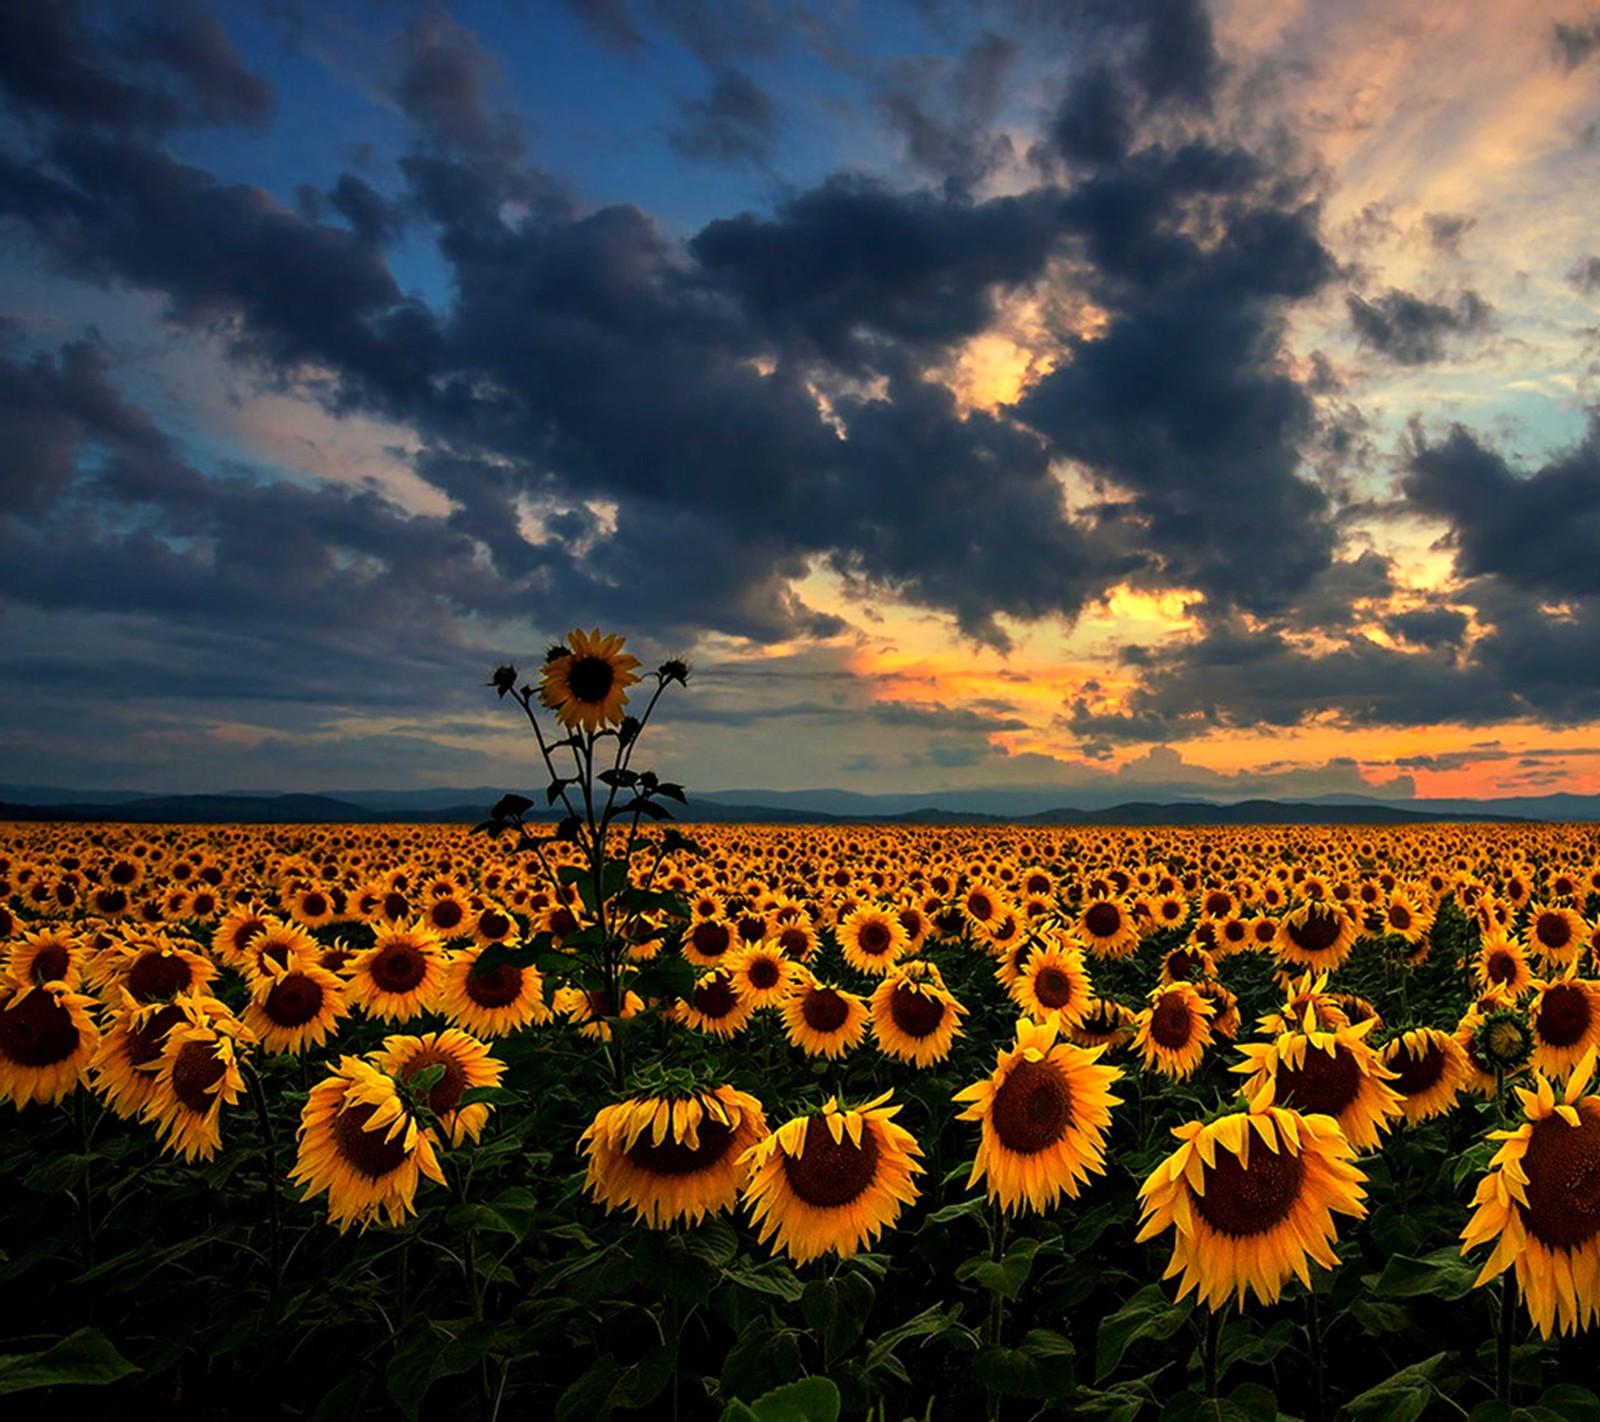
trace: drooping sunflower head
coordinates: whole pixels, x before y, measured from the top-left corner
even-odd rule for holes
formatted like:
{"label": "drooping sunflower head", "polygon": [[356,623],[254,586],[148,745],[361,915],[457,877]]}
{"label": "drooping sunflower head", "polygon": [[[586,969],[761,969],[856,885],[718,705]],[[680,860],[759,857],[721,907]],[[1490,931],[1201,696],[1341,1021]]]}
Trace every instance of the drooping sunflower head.
{"label": "drooping sunflower head", "polygon": [[653,1229],[664,1229],[681,1220],[694,1225],[706,1215],[731,1210],[748,1175],[744,1159],[748,1150],[769,1133],[763,1110],[758,1100],[726,1084],[708,1091],[672,1092],[638,1097],[601,1109],[579,1142],[588,1159],[586,1191],[609,1210],[631,1208],[637,1220]]}
{"label": "drooping sunflower head", "polygon": [[1137,1013],[1122,1003],[1111,998],[1096,997],[1091,999],[1079,1021],[1066,1023],[1066,1035],[1077,1045],[1090,1048],[1100,1047],[1113,1054],[1132,1042],[1137,1032]]}
{"label": "drooping sunflower head", "polygon": [[622,651],[626,639],[614,634],[602,635],[598,628],[586,633],[580,627],[569,634],[564,644],[551,648],[542,668],[538,694],[541,704],[555,712],[559,721],[568,728],[594,732],[621,724],[628,688],[640,680],[634,669],[640,665],[638,659]]}
{"label": "drooping sunflower head", "polygon": [[1192,1292],[1215,1313],[1233,1299],[1242,1307],[1248,1291],[1263,1303],[1275,1303],[1291,1275],[1310,1286],[1309,1259],[1327,1268],[1336,1267],[1334,1213],[1364,1217],[1364,1174],[1352,1164],[1353,1147],[1326,1116],[1303,1116],[1293,1110],[1260,1104],[1204,1125],[1196,1121],[1174,1129],[1181,1145],[1145,1180],[1140,1191],[1143,1212],[1139,1243],[1174,1227],[1173,1251],[1165,1277],[1180,1275],[1179,1300]]}
{"label": "drooping sunflower head", "polygon": [[172,1028],[165,1036],[155,1075],[155,1087],[143,1110],[143,1118],[155,1124],[162,1146],[187,1160],[210,1159],[221,1146],[220,1117],[223,1106],[232,1106],[246,1089],[240,1066],[241,1049],[254,1044],[253,1034],[229,1014],[212,1013],[197,1021],[195,1015]]}
{"label": "drooping sunflower head", "polygon": [[968,1186],[985,1179],[988,1196],[1007,1211],[1046,1210],[1064,1194],[1074,1199],[1091,1174],[1103,1173],[1104,1142],[1112,1108],[1122,1100],[1109,1090],[1123,1073],[1099,1062],[1104,1048],[1087,1049],[1058,1039],[1057,1023],[1037,1024],[1025,1018],[1018,1020],[1014,1047],[1000,1050],[992,1076],[957,1093],[954,1100],[969,1103],[958,1119],[980,1122],[980,1143]]}
{"label": "drooping sunflower head", "polygon": [[900,1107],[888,1104],[893,1093],[886,1093],[857,1108],[845,1108],[832,1097],[820,1111],[795,1117],[746,1152],[749,1177],[742,1196],[761,1240],[788,1254],[797,1265],[831,1252],[846,1258],[871,1245],[919,1193],[913,1176],[923,1171],[916,1158],[922,1153],[914,1137],[892,1120]]}

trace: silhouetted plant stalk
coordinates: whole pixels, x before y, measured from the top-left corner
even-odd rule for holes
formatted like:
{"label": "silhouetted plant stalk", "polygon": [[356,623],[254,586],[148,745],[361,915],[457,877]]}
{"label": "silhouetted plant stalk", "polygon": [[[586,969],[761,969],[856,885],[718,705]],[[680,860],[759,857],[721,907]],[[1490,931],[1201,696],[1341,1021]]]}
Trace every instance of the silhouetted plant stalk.
{"label": "silhouetted plant stalk", "polygon": [[[515,666],[498,666],[488,684],[520,707],[533,733],[548,779],[545,804],[565,811],[551,833],[535,834],[526,819],[535,802],[516,794],[503,796],[478,829],[491,835],[515,833],[519,847],[536,853],[557,905],[568,906],[574,893],[586,919],[557,946],[551,933],[535,935],[535,966],[587,993],[593,1016],[609,1027],[608,1051],[619,1091],[627,1080],[624,1016],[629,988],[639,975],[631,959],[632,946],[658,934],[660,917],[687,920],[687,910],[673,896],[656,891],[655,880],[666,853],[696,847],[672,830],[653,840],[653,858],[634,875],[633,858],[644,851],[640,825],[672,818],[664,800],[687,801],[682,787],[632,765],[640,739],[668,685],[686,684],[690,668],[683,660],[670,659],[643,677],[633,674],[638,660],[622,652],[623,638],[576,630],[547,651],[538,685],[520,683]],[[665,945],[645,974],[651,994],[667,1001],[693,990],[694,969]],[[641,715],[623,715],[628,686],[654,681]],[[574,845],[579,863],[554,864],[547,851],[552,844]],[[515,952],[490,948],[478,961],[478,971],[488,972]],[[539,712],[552,714],[562,735],[550,736]]]}

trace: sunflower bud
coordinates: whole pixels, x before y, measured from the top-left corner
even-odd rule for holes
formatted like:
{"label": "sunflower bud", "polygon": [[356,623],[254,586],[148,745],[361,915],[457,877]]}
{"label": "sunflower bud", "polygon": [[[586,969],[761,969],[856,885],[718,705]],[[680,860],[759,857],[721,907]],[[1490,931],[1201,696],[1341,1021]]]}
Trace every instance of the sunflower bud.
{"label": "sunflower bud", "polygon": [[689,664],[681,658],[671,658],[661,664],[658,670],[658,675],[664,684],[675,681],[681,684],[686,684],[690,669]]}
{"label": "sunflower bud", "polygon": [[497,666],[488,685],[495,688],[499,697],[503,697],[515,687],[517,676],[516,667],[509,665]]}
{"label": "sunflower bud", "polygon": [[1468,1053],[1483,1071],[1509,1074],[1528,1061],[1534,1045],[1532,1031],[1525,1017],[1506,1009],[1488,1014],[1473,1033]]}
{"label": "sunflower bud", "polygon": [[617,730],[618,739],[621,745],[625,747],[631,744],[638,736],[641,729],[641,722],[633,716],[625,716],[620,723]]}

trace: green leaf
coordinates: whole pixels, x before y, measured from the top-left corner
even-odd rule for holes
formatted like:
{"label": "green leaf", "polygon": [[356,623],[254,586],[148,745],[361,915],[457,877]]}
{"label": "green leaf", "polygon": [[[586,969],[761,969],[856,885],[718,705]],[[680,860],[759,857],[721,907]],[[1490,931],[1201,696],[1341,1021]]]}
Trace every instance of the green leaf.
{"label": "green leaf", "polygon": [[1224,1398],[1208,1398],[1198,1392],[1188,1392],[1174,1399],[1161,1413],[1161,1422],[1276,1422],[1280,1414],[1273,1393],[1258,1384],[1245,1384]]}
{"label": "green leaf", "polygon": [[973,1360],[973,1371],[989,1391],[997,1394],[1041,1399],[1056,1397],[1071,1390],[1074,1383],[1073,1348],[1069,1340],[1055,1332],[1037,1329],[1027,1333],[1017,1349],[992,1344],[982,1349]]}
{"label": "green leaf", "polygon": [[1340,1422],[1361,1422],[1364,1418],[1374,1422],[1414,1422],[1426,1409],[1434,1391],[1430,1377],[1446,1354],[1441,1352],[1421,1362],[1405,1368],[1354,1398],[1340,1412]]}
{"label": "green leaf", "polygon": [[995,1261],[986,1256],[973,1256],[956,1268],[957,1281],[974,1283],[1009,1300],[1016,1300],[1031,1273],[1034,1256],[1039,1251],[1040,1241],[1036,1238],[1025,1238],[1012,1245],[1001,1260]]}
{"label": "green leaf", "polygon": [[505,794],[489,811],[492,820],[501,821],[512,819],[521,815],[533,807],[533,801],[523,796],[515,794]]}
{"label": "green leaf", "polygon": [[597,778],[601,783],[611,787],[631,788],[638,783],[639,773],[630,769],[607,769],[600,772]]}
{"label": "green leaf", "polygon": [[659,782],[655,788],[657,794],[666,796],[680,803],[687,804],[687,798],[683,788],[680,784],[669,782]]}
{"label": "green leaf", "polygon": [[1165,1340],[1183,1326],[1192,1309],[1189,1301],[1173,1305],[1159,1283],[1143,1286],[1121,1309],[1101,1322],[1097,1338],[1095,1378],[1097,1382],[1104,1380],[1118,1365],[1128,1346],[1141,1339]]}
{"label": "green leaf", "polygon": [[634,1280],[643,1288],[659,1295],[693,1305],[706,1304],[716,1273],[714,1267],[703,1258],[692,1254],[684,1239],[675,1233],[651,1230],[641,1236],[633,1251]]}
{"label": "green leaf", "polygon": [[824,1377],[810,1377],[775,1388],[748,1404],[735,1400],[723,1412],[723,1422],[813,1422],[837,1422],[841,1408],[841,1394],[836,1384]]}
{"label": "green leaf", "polygon": [[104,1385],[141,1370],[121,1355],[107,1337],[98,1328],[82,1328],[68,1335],[42,1351],[28,1354],[0,1355],[0,1395],[8,1395],[38,1388],[69,1384]]}
{"label": "green leaf", "polygon": [[697,975],[696,967],[676,953],[659,953],[656,957],[646,962],[632,978],[630,985],[642,997],[664,999],[687,998],[693,990]]}
{"label": "green leaf", "polygon": [[663,1343],[648,1352],[636,1363],[620,1369],[612,1353],[605,1353],[563,1393],[555,1408],[554,1422],[590,1422],[607,1417],[615,1408],[638,1409],[655,1400],[669,1379],[676,1359],[676,1347]]}
{"label": "green leaf", "polygon": [[1389,1258],[1373,1290],[1377,1297],[1430,1297],[1442,1300],[1454,1300],[1472,1292],[1479,1268],[1462,1259],[1455,1247],[1447,1246],[1420,1258],[1397,1254]]}
{"label": "green leaf", "polygon": [[805,1287],[791,1268],[779,1258],[757,1267],[739,1265],[726,1268],[722,1277],[735,1287],[778,1298],[789,1303],[799,1302]]}
{"label": "green leaf", "polygon": [[941,1225],[962,1218],[983,1218],[987,1209],[987,1200],[980,1196],[943,1207],[929,1214],[924,1218],[922,1228],[932,1225]]}
{"label": "green leaf", "polygon": [[661,845],[661,854],[686,853],[696,856],[703,856],[706,852],[704,848],[675,828],[670,827],[662,834]]}
{"label": "green leaf", "polygon": [[1538,1399],[1538,1406],[1549,1409],[1570,1422],[1600,1422],[1600,1396],[1588,1389],[1573,1384],[1558,1384],[1545,1390]]}

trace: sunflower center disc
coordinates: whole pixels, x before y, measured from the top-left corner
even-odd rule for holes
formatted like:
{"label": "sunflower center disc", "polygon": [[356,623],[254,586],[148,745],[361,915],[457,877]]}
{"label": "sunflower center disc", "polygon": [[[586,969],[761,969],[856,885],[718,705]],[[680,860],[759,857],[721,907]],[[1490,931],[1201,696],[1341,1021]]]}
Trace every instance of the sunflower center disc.
{"label": "sunflower center disc", "polygon": [[733,1011],[737,1004],[737,997],[730,982],[720,971],[710,983],[696,986],[693,991],[694,1007],[704,1016],[711,1019],[720,1019]]}
{"label": "sunflower center disc", "polygon": [[727,951],[731,943],[731,933],[726,925],[712,922],[702,922],[695,926],[691,935],[692,944],[698,952],[707,957],[718,957]]}
{"label": "sunflower center disc", "polygon": [[889,1004],[891,1017],[896,1027],[908,1036],[921,1039],[930,1036],[938,1027],[945,1015],[945,1005],[938,998],[917,992],[902,984],[897,984],[891,992]]}
{"label": "sunflower center disc", "polygon": [[1412,920],[1411,914],[1403,905],[1391,904],[1389,912],[1389,921],[1391,928],[1398,932],[1405,932],[1410,928]]}
{"label": "sunflower center disc", "polygon": [[825,1034],[837,1031],[845,1025],[849,1017],[849,1004],[832,988],[822,988],[810,991],[802,1001],[801,1010],[805,1023],[814,1031]]}
{"label": "sunflower center disc", "polygon": [[371,977],[382,991],[395,994],[403,994],[416,988],[426,976],[427,960],[421,951],[409,943],[392,944],[377,955],[370,968]]}
{"label": "sunflower center disc", "polygon": [[755,989],[763,991],[776,986],[782,975],[777,964],[769,958],[754,958],[745,972],[749,982]]}
{"label": "sunflower center disc", "polygon": [[441,930],[450,930],[460,925],[464,917],[464,911],[461,905],[450,899],[444,899],[435,903],[430,910],[430,918],[434,925]]}
{"label": "sunflower center disc", "polygon": [[1214,892],[1206,896],[1201,910],[1206,914],[1214,918],[1226,917],[1232,911],[1233,903],[1231,895],[1220,892]]}
{"label": "sunflower center disc", "polygon": [[174,1005],[170,1005],[156,1012],[144,1026],[130,1029],[127,1034],[126,1056],[130,1065],[139,1066],[155,1060],[160,1054],[169,1031],[185,1019],[184,1010]]}
{"label": "sunflower center disc", "polygon": [[1535,935],[1542,946],[1551,950],[1557,950],[1567,947],[1572,937],[1572,931],[1569,924],[1563,915],[1552,912],[1547,912],[1540,915],[1535,926]]}
{"label": "sunflower center disc", "polygon": [[1513,955],[1503,950],[1498,950],[1491,955],[1486,966],[1486,975],[1491,982],[1501,984],[1514,982],[1517,976],[1517,961]]}
{"label": "sunflower center disc", "polygon": [[1200,975],[1203,964],[1197,953],[1189,949],[1178,949],[1171,953],[1166,960],[1168,970],[1173,979],[1188,980]]}
{"label": "sunflower center disc", "polygon": [[1528,1204],[1523,1216],[1527,1229],[1548,1246],[1575,1248],[1600,1232],[1600,1107],[1586,1102],[1580,1108],[1580,1125],[1574,1128],[1557,1116],[1535,1121],[1522,1166],[1528,1178],[1526,1188]]}
{"label": "sunflower center disc", "polygon": [[687,1176],[705,1172],[725,1155],[734,1137],[733,1129],[704,1115],[698,1125],[698,1145],[692,1148],[681,1142],[669,1138],[656,1145],[642,1137],[626,1153],[627,1160],[636,1167],[656,1176]]}
{"label": "sunflower center disc", "polygon": [[786,955],[801,960],[808,956],[810,944],[806,934],[802,929],[791,927],[786,929],[778,936],[778,946]]}
{"label": "sunflower center disc", "polygon": [[1248,1168],[1242,1165],[1238,1157],[1225,1149],[1217,1150],[1215,1167],[1203,1167],[1203,1192],[1193,1202],[1195,1211],[1216,1231],[1237,1239],[1266,1234],[1288,1218],[1302,1191],[1305,1169],[1302,1158],[1283,1147],[1275,1154],[1256,1141],[1252,1143]]}
{"label": "sunflower center disc", "polygon": [[520,993],[522,984],[522,970],[509,963],[501,963],[480,973],[469,973],[465,986],[466,995],[479,1006],[487,1008],[503,1007],[513,1002]]}
{"label": "sunflower center disc", "polygon": [[429,1106],[437,1114],[445,1114],[457,1108],[466,1085],[466,1075],[461,1063],[453,1056],[433,1048],[426,1048],[408,1061],[401,1070],[401,1079],[408,1082],[419,1073],[433,1066],[443,1066],[445,1072],[429,1091]]}
{"label": "sunflower center disc", "polygon": [[506,936],[512,928],[511,921],[502,914],[491,910],[481,914],[478,920],[478,929],[486,938],[497,939]]}
{"label": "sunflower center disc", "polygon": [[1418,1095],[1432,1088],[1441,1078],[1445,1065],[1445,1054],[1435,1041],[1429,1040],[1419,1048],[1414,1044],[1404,1044],[1386,1063],[1398,1076],[1391,1084],[1400,1095],[1409,1097]]}
{"label": "sunflower center disc", "polygon": [[36,990],[21,1002],[0,1011],[0,1054],[19,1066],[41,1068],[66,1060],[78,1048],[80,1036],[68,1010],[49,992]]}
{"label": "sunflower center disc", "polygon": [[1109,937],[1117,933],[1122,925],[1122,915],[1114,904],[1106,903],[1098,903],[1090,907],[1084,917],[1084,924],[1088,931],[1096,937]]}
{"label": "sunflower center disc", "polygon": [[213,1104],[212,1090],[225,1073],[226,1064],[216,1056],[212,1042],[192,1041],[181,1046],[174,1063],[171,1080],[174,1094],[183,1105],[196,1114],[205,1114]]}
{"label": "sunflower center disc", "polygon": [[1568,983],[1558,983],[1545,992],[1535,1016],[1535,1025],[1538,1035],[1545,1043],[1557,1047],[1567,1047],[1582,1040],[1592,1024],[1592,1013],[1588,997],[1582,989]]}
{"label": "sunflower center disc", "polygon": [[310,893],[303,896],[301,903],[302,912],[309,917],[321,917],[329,911],[329,903],[323,895],[316,893]]}
{"label": "sunflower center disc", "polygon": [[615,679],[615,674],[611,665],[606,659],[592,656],[570,658],[567,668],[567,684],[576,699],[583,702],[596,703],[603,701],[611,690]]}
{"label": "sunflower center disc", "polygon": [[1062,1139],[1072,1118],[1072,1094],[1067,1079],[1060,1068],[1050,1063],[1023,1060],[1013,1065],[991,1102],[990,1119],[996,1135],[1009,1150],[1026,1156],[1047,1149]]}
{"label": "sunflower center disc", "polygon": [[1333,911],[1313,906],[1307,914],[1303,923],[1285,923],[1282,929],[1299,950],[1310,953],[1324,952],[1332,948],[1339,940],[1341,927],[1339,916]]}
{"label": "sunflower center disc", "polygon": [[865,955],[874,957],[880,956],[889,950],[892,939],[889,930],[881,923],[874,921],[863,926],[857,938],[859,950]]}
{"label": "sunflower center disc", "polygon": [[57,944],[50,944],[39,951],[34,958],[30,970],[30,978],[37,984],[64,979],[70,965],[70,954],[64,946]]}
{"label": "sunflower center disc", "polygon": [[151,951],[140,956],[132,966],[125,980],[126,989],[141,1004],[170,999],[189,986],[192,979],[192,969],[187,961],[176,955],[168,955],[158,951]]}
{"label": "sunflower center disc", "polygon": [[1176,993],[1168,993],[1153,1010],[1150,1025],[1150,1036],[1159,1045],[1169,1050],[1178,1051],[1190,1045],[1194,1034],[1194,1015],[1190,1007]]}
{"label": "sunflower center disc", "polygon": [[1054,965],[1047,965],[1036,972],[1032,981],[1034,995],[1042,1006],[1049,1009],[1061,1008],[1071,1002],[1074,996],[1072,980],[1066,972]]}
{"label": "sunflower center disc", "polygon": [[409,915],[410,911],[410,905],[404,894],[390,890],[383,898],[381,905],[381,911],[383,916],[392,922],[397,921]]}
{"label": "sunflower center disc", "polygon": [[1321,1113],[1336,1117],[1354,1100],[1359,1090],[1362,1076],[1359,1065],[1353,1053],[1341,1043],[1332,1056],[1319,1048],[1308,1046],[1299,1068],[1280,1062],[1276,1074],[1278,1104],[1309,1114]]}
{"label": "sunflower center disc", "polygon": [[298,1027],[313,1020],[322,1009],[324,994],[322,987],[304,974],[293,973],[280,980],[268,994],[264,1006],[266,1014],[278,1027]]}
{"label": "sunflower center disc", "polygon": [[332,1135],[343,1159],[356,1171],[372,1179],[380,1179],[398,1168],[407,1157],[403,1142],[405,1132],[403,1127],[393,1140],[386,1140],[387,1127],[372,1131],[363,1129],[378,1108],[373,1104],[357,1103],[336,1114],[332,1123]]}
{"label": "sunflower center disc", "polygon": [[785,1175],[792,1191],[804,1202],[818,1208],[839,1208],[857,1199],[876,1179],[880,1151],[876,1135],[870,1124],[863,1128],[860,1147],[845,1132],[837,1143],[819,1117],[812,1117],[807,1125],[803,1154],[799,1160],[784,1153],[781,1157]]}

